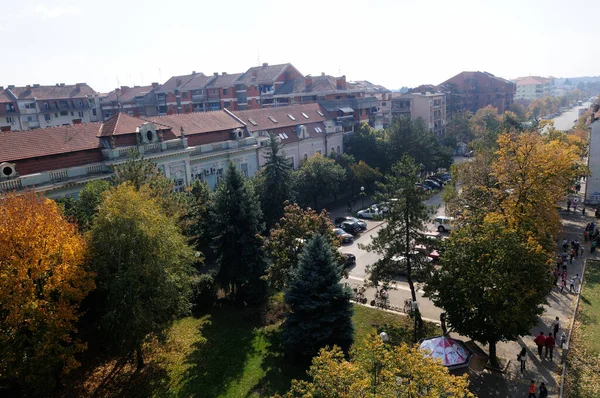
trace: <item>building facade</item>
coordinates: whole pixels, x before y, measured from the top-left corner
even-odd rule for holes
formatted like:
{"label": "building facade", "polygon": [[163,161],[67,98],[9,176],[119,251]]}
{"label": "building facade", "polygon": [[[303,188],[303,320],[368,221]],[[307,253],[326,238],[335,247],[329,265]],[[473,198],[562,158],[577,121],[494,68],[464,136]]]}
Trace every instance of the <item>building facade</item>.
{"label": "building facade", "polygon": [[497,108],[499,114],[503,113],[513,104],[516,91],[516,84],[487,72],[474,72],[469,71],[462,72],[444,82],[439,86],[446,87],[453,86],[456,90],[456,94],[459,100],[459,109],[466,110],[474,112],[489,105]]}
{"label": "building facade", "polygon": [[122,112],[132,116],[153,116],[157,115],[156,99],[153,91],[159,87],[159,83],[153,83],[149,86],[133,86],[135,87],[122,86],[105,95],[100,96],[100,104],[102,112],[102,120],[107,120],[117,113]]}
{"label": "building facade", "polygon": [[529,76],[527,77],[521,77],[513,80],[516,84],[516,89],[515,100],[524,100],[531,101],[551,94],[552,85],[550,80],[539,76]]}
{"label": "building facade", "polygon": [[0,145],[4,150],[0,152],[0,192],[34,189],[52,198],[76,194],[89,181],[110,178],[114,166],[121,164],[128,160],[132,150],[137,150],[144,158],[152,160],[167,178],[173,179],[176,191],[198,179],[204,181],[213,189],[222,178],[229,162],[235,164],[245,176],[249,177],[255,174],[264,161],[264,142],[270,133],[278,136],[294,167],[299,167],[301,160],[318,153],[325,155],[343,152],[343,127],[317,103],[287,107],[234,112],[228,110],[139,118],[120,113],[103,122],[69,125],[47,128],[42,135],[35,131],[11,131],[0,133]]}
{"label": "building facade", "polygon": [[445,135],[446,121],[446,94],[441,92],[420,92],[407,94],[411,97],[411,119],[414,120],[420,118],[424,121],[426,126],[438,137],[442,137]]}
{"label": "building facade", "polygon": [[22,126],[21,126],[17,103],[10,94],[6,92],[3,87],[0,87],[0,132],[15,130],[22,130]]}

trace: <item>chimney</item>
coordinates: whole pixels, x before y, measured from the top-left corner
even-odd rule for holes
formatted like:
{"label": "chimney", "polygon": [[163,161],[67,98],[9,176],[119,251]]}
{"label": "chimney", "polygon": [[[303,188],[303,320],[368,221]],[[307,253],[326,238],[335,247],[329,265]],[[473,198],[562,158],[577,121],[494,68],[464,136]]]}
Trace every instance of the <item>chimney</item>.
{"label": "chimney", "polygon": [[176,86],[180,86],[181,84],[181,80],[182,79],[178,78],[176,80]]}
{"label": "chimney", "polygon": [[196,73],[196,71],[192,71],[192,75],[195,75]]}
{"label": "chimney", "polygon": [[216,78],[218,76],[218,72],[214,72],[213,74]]}
{"label": "chimney", "polygon": [[26,85],[27,92],[28,91],[30,91],[31,87],[30,85]]}
{"label": "chimney", "polygon": [[2,86],[0,86],[0,90],[4,90],[4,87]]}
{"label": "chimney", "polygon": [[65,86],[65,83],[60,83],[60,86],[63,87]]}
{"label": "chimney", "polygon": [[121,92],[124,92],[130,87],[126,86],[121,86],[120,89]]}
{"label": "chimney", "polygon": [[75,88],[78,92],[81,88],[81,83],[76,83]]}
{"label": "chimney", "polygon": [[311,75],[307,75],[306,77],[305,75],[305,80],[306,90],[307,92],[312,91],[312,84],[313,82],[312,77]]}
{"label": "chimney", "polygon": [[324,71],[323,73],[322,71],[321,76],[323,76],[324,78],[325,74]]}
{"label": "chimney", "polygon": [[224,76],[227,75],[227,72],[222,72],[223,77]]}
{"label": "chimney", "polygon": [[336,88],[339,90],[346,90],[346,76],[344,75],[336,79]]}
{"label": "chimney", "polygon": [[268,66],[268,63],[263,63],[262,66],[262,68],[264,68]]}
{"label": "chimney", "polygon": [[10,89],[14,89],[15,87],[15,85],[8,85],[7,88]]}
{"label": "chimney", "polygon": [[33,84],[34,89],[35,88],[39,88],[40,86],[40,84]]}
{"label": "chimney", "polygon": [[159,85],[159,83],[157,82],[152,82],[151,84],[152,88],[157,88]]}

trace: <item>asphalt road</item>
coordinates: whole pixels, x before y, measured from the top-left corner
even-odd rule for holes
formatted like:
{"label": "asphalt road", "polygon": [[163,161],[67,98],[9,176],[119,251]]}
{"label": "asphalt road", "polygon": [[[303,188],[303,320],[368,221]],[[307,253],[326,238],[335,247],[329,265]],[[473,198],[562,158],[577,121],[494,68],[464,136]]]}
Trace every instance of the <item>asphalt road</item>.
{"label": "asphalt road", "polygon": [[564,131],[568,130],[573,127],[576,121],[579,117],[578,113],[578,109],[589,108],[590,104],[586,102],[581,106],[577,106],[563,113],[559,116],[552,119],[553,122],[556,129]]}

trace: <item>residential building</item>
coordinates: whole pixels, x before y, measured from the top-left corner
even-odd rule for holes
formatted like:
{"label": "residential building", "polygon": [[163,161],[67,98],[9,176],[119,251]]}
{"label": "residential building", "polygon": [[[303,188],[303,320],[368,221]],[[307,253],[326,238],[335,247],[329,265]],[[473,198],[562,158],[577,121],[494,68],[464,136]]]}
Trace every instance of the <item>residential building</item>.
{"label": "residential building", "polygon": [[404,117],[411,118],[411,104],[412,98],[410,94],[405,94],[397,92],[391,93],[391,115],[392,119]]}
{"label": "residential building", "polygon": [[247,109],[258,109],[262,107],[285,106],[290,104],[289,98],[285,97],[278,97],[274,96],[275,92],[283,85],[287,82],[299,78],[304,78],[304,74],[300,73],[291,63],[272,65],[264,62],[261,66],[253,67],[249,68],[245,73],[236,80],[237,90],[242,91],[242,87],[246,88]]}
{"label": "residential building", "polygon": [[202,73],[197,73],[193,70],[192,74],[187,75],[175,76],[172,77],[159,87],[153,91],[156,98],[157,114],[159,115],[176,114],[183,113],[181,91],[182,87],[195,77],[197,75],[206,76]]}
{"label": "residential building", "polygon": [[157,115],[156,97],[153,91],[159,87],[159,83],[153,83],[148,86],[133,86],[135,87],[122,86],[105,95],[99,95],[103,120],[107,120],[114,115],[120,112],[126,113],[131,116],[153,116]]}
{"label": "residential building", "polygon": [[424,121],[426,126],[438,137],[442,137],[445,133],[446,123],[446,94],[438,91],[439,92],[420,92],[407,94],[411,99],[411,119],[415,120],[420,118]]}
{"label": "residential building", "polygon": [[513,104],[516,91],[516,84],[487,72],[471,71],[465,71],[447,80],[440,85],[447,89],[453,84],[459,99],[459,109],[468,110],[474,113],[478,110],[489,105],[497,108],[499,115],[506,110]]}
{"label": "residential building", "polygon": [[181,190],[196,179],[205,180],[212,189],[221,180],[229,162],[233,162],[247,178],[253,176],[265,159],[261,144],[271,132],[282,140],[284,151],[290,154],[295,168],[306,157],[319,153],[326,154],[343,152],[343,127],[317,103],[294,106],[232,112],[226,109],[212,112],[180,114],[140,118],[120,113],[103,122],[98,122],[45,128],[43,135],[35,131],[7,131],[0,134],[0,192],[29,189],[44,193],[47,197],[74,196],[89,181],[111,178],[113,167],[128,161],[132,148],[155,163],[165,176],[174,180],[176,190]]}
{"label": "residential building", "polygon": [[0,87],[0,131],[22,130],[18,113],[18,108],[17,103],[10,94],[6,92],[3,87]]}
{"label": "residential building", "polygon": [[344,152],[343,136],[345,132],[343,126],[335,121],[332,116],[316,103],[281,107],[277,107],[255,110],[238,111],[232,113],[246,125],[248,130],[258,141],[261,146],[258,157],[259,166],[265,165],[265,156],[266,150],[264,146],[270,133],[278,137],[283,146],[282,150],[293,168],[298,168],[302,161],[318,153],[324,156],[328,156],[332,154],[340,154]]}
{"label": "residential building", "polygon": [[8,86],[4,93],[16,103],[20,129],[25,130],[80,123],[87,123],[99,120],[99,103],[97,95],[94,90],[85,83],[79,83],[72,85],[61,83],[54,86],[42,86],[38,84],[29,85],[22,87]]}
{"label": "residential building", "polygon": [[[222,74],[214,73],[213,75],[215,78],[206,86],[206,96],[203,100],[205,104],[205,109],[212,110],[226,109],[233,110],[245,110],[248,104],[245,84],[237,83],[237,80],[244,74],[240,73],[229,74],[223,71]],[[200,108],[195,108],[194,111],[200,111]]]}
{"label": "residential building", "polygon": [[552,85],[550,80],[539,76],[529,76],[525,77],[521,77],[513,80],[516,84],[516,89],[515,100],[523,100],[532,101],[536,99],[541,98],[551,93]]}

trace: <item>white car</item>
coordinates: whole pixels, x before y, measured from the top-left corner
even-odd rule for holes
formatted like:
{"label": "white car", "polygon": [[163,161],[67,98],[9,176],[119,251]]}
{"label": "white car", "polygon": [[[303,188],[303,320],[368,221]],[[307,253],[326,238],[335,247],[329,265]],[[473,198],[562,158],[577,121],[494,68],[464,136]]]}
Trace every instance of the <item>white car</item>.
{"label": "white car", "polygon": [[383,212],[378,209],[377,206],[373,205],[366,209],[358,211],[357,214],[359,218],[370,219],[384,215],[383,214]]}
{"label": "white car", "polygon": [[439,216],[441,217],[437,217],[434,221],[436,228],[438,232],[444,232],[449,231],[453,229],[454,219],[453,217]]}

